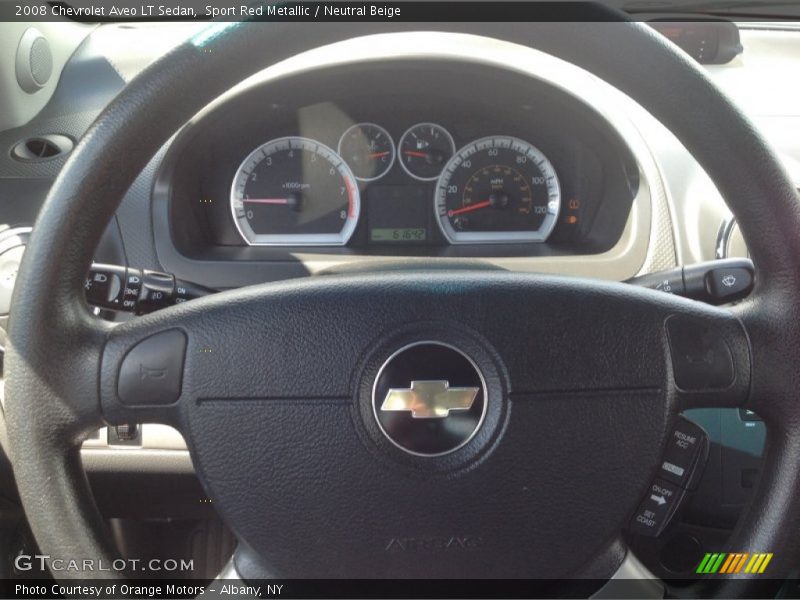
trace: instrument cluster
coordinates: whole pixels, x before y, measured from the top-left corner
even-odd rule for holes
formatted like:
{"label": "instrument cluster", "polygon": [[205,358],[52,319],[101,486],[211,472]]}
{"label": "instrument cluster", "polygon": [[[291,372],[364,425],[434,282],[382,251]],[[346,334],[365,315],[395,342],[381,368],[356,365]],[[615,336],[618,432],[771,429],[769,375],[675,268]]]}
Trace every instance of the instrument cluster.
{"label": "instrument cluster", "polygon": [[230,204],[236,226],[244,241],[249,245],[340,246],[347,245],[361,217],[361,190],[369,183],[381,180],[397,162],[408,177],[424,182],[435,182],[435,191],[428,207],[412,198],[372,202],[367,224],[370,243],[417,243],[429,240],[427,211],[431,211],[442,235],[451,244],[545,242],[554,228],[561,206],[561,191],[555,167],[540,150],[524,140],[509,136],[490,136],[470,142],[457,151],[454,139],[444,126],[429,122],[417,123],[408,128],[396,143],[389,132],[379,124],[363,122],[351,125],[339,138],[337,151],[316,140],[298,136],[288,136],[265,142],[250,153],[237,169],[231,189]]}
{"label": "instrument cluster", "polygon": [[177,257],[220,263],[243,261],[251,264],[306,262],[311,256],[330,257],[386,256],[467,257],[557,256],[600,253],[612,248],[623,232],[638,186],[638,168],[627,146],[608,123],[578,97],[539,80],[476,63],[400,61],[387,70],[377,63],[310,71],[247,88],[194,119],[172,144],[162,167],[154,194],[168,221],[170,244],[157,239],[163,250]]}

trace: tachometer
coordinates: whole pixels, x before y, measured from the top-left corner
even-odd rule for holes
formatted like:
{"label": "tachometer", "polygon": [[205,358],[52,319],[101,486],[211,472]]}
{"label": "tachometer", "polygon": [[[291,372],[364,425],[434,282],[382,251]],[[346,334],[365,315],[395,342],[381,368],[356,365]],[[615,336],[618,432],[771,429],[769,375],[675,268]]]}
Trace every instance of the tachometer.
{"label": "tachometer", "polygon": [[525,141],[509,136],[494,136],[478,140],[461,149],[447,164],[438,180],[435,197],[435,209],[439,225],[446,238],[452,243],[512,243],[545,241],[555,226],[560,208],[560,186],[554,167],[541,151]]}
{"label": "tachometer", "polygon": [[233,182],[230,201],[235,223],[244,240],[251,245],[345,245],[356,227],[360,208],[360,199],[355,177],[349,167],[335,151],[317,141],[300,137],[286,137],[273,140],[255,149],[243,162],[237,171]]}

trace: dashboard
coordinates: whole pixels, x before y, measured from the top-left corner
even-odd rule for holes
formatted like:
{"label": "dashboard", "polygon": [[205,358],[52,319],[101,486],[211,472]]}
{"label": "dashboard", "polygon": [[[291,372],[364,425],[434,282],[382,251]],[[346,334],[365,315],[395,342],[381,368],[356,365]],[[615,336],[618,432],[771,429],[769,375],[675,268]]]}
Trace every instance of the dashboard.
{"label": "dashboard", "polygon": [[346,257],[551,257],[601,254],[619,242],[641,183],[638,162],[617,131],[579,96],[517,72],[471,61],[397,59],[390,63],[356,62],[318,70],[301,70],[273,80],[249,82],[194,119],[173,141],[160,170],[154,196],[156,216],[162,216],[171,246],[166,252],[198,265],[231,262],[291,262],[296,253]]}

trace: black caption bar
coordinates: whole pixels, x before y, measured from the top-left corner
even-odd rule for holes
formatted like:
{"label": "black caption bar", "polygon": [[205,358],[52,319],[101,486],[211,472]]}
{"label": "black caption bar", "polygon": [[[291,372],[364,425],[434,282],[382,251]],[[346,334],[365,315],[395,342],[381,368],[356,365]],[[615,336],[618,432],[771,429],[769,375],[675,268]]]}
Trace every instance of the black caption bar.
{"label": "black caption bar", "polygon": [[[228,599],[259,598],[312,599],[323,598],[331,600],[373,598],[396,599],[402,598],[455,599],[500,598],[587,598],[600,589],[610,593],[609,597],[641,597],[644,579],[607,581],[591,579],[569,580],[469,580],[378,580],[317,579],[313,580],[216,580],[212,581],[156,579],[148,580],[112,581],[99,579],[71,580],[60,584],[49,580],[0,580],[0,592],[3,598],[21,599],[46,598],[106,598],[124,600],[142,599]],[[747,582],[727,581],[734,594],[737,584],[741,584],[744,591]],[[673,584],[687,585],[689,581],[671,580]],[[658,579],[647,583],[658,584]]]}
{"label": "black caption bar", "polygon": [[561,22],[603,22],[620,20],[620,15],[602,2],[582,1],[500,2],[447,2],[407,1],[359,2],[348,1],[308,2],[277,2],[270,0],[169,0],[153,2],[153,0],[60,0],[47,2],[24,0],[0,0],[0,21],[48,21],[69,20],[85,22],[150,21],[260,21],[285,22],[377,22],[392,21],[415,22],[495,22],[518,21]]}
{"label": "black caption bar", "polygon": [[0,0],[0,21],[51,21],[70,20],[90,23],[103,22],[154,21],[265,21],[288,22],[382,22],[387,21],[426,22],[603,22],[619,20],[624,13],[618,12],[618,6],[625,6],[629,18],[645,20],[652,18],[655,10],[661,18],[672,13],[681,21],[693,14],[734,19],[779,20],[800,18],[800,3],[776,3],[772,0],[729,0],[717,3],[709,3],[702,0],[665,0],[655,3],[627,3],[611,0],[576,1],[570,0],[528,1],[401,1],[358,2],[333,0],[325,2],[304,1],[280,2],[269,0]]}

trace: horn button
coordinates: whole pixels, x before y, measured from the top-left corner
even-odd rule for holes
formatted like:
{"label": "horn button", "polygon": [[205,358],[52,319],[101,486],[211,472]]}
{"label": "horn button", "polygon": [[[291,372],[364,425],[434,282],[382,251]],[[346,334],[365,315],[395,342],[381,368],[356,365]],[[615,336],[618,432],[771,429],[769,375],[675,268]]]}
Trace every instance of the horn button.
{"label": "horn button", "polygon": [[398,448],[417,456],[441,456],[457,450],[470,442],[483,424],[488,401],[485,380],[477,366],[467,355],[453,347],[439,342],[420,342],[405,347],[395,353],[384,363],[375,380],[372,397],[373,411],[381,432]]}

